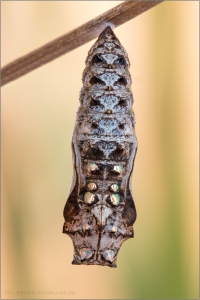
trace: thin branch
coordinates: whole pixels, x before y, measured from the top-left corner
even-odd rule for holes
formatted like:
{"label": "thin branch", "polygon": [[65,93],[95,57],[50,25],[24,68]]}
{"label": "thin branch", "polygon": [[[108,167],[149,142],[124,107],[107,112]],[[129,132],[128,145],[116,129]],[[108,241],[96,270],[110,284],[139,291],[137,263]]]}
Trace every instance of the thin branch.
{"label": "thin branch", "polygon": [[78,47],[88,42],[97,37],[106,26],[110,25],[112,28],[117,27],[126,22],[139,15],[160,3],[165,0],[157,1],[147,1],[139,0],[137,1],[126,1],[118,5],[97,17],[64,35],[58,38],[20,58],[19,58],[5,66],[1,70],[1,85],[4,85],[9,82],[14,80],[41,66],[66,53],[73,50]]}

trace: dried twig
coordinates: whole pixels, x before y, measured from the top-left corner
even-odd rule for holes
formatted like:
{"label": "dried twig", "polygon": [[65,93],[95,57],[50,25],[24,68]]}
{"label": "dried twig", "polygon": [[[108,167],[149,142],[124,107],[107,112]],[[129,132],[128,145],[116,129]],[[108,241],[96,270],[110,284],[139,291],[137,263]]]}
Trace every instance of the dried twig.
{"label": "dried twig", "polygon": [[164,1],[165,0],[157,1],[147,1],[139,0],[137,1],[126,1],[118,5],[106,12],[84,24],[77,28],[45,45],[14,61],[5,66],[1,70],[1,85],[3,85],[18,78],[23,75],[24,75],[40,66],[41,66],[66,53],[88,42],[97,37],[104,28],[109,25],[113,28],[118,26],[141,14],[151,8]]}

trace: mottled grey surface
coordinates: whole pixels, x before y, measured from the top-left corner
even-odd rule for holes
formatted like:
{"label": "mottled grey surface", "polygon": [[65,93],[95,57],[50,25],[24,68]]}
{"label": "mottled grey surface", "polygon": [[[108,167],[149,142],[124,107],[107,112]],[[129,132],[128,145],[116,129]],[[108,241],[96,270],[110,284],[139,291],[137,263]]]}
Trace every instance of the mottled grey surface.
{"label": "mottled grey surface", "polygon": [[98,265],[116,267],[117,254],[123,241],[133,236],[133,224],[136,219],[136,211],[131,191],[130,180],[137,148],[137,141],[134,128],[135,121],[132,109],[133,99],[130,88],[131,84],[131,77],[128,69],[130,65],[127,53],[109,26],[100,35],[98,39],[89,52],[86,61],[86,67],[83,73],[83,86],[80,93],[80,105],[77,115],[72,144],[74,167],[74,175],[70,193],[64,209],[65,222],[62,231],[71,237],[74,247],[74,257],[72,263],[77,264]]}

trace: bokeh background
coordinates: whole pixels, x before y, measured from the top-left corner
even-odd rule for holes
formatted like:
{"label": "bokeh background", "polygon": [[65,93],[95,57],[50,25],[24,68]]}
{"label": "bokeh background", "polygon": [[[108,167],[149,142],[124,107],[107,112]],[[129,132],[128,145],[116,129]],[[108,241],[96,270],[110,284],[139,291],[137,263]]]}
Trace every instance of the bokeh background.
{"label": "bokeh background", "polygon": [[[2,87],[2,213],[1,218],[2,240],[2,299],[84,299],[118,299],[198,299],[198,236],[198,127],[199,41],[199,1],[166,1],[114,30],[127,52],[131,61],[132,89],[135,101],[133,108],[136,116],[136,130],[139,146],[135,162],[133,177],[133,190],[138,216],[134,228],[136,237],[124,243],[118,256],[118,267],[114,269],[96,266],[71,266],[73,248],[70,238],[62,234],[63,217],[62,212],[70,187],[72,175],[71,140],[76,113],[79,103],[79,92],[82,86],[81,78],[87,53],[94,41],[87,44]],[[2,66],[84,23],[120,3],[115,1],[1,1]]]}

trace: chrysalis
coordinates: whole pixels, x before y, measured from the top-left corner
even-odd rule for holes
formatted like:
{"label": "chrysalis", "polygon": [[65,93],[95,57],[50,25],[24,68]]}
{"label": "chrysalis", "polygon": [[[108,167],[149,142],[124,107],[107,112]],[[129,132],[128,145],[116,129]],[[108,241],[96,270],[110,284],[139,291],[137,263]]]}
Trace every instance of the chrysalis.
{"label": "chrysalis", "polygon": [[136,211],[130,186],[133,167],[137,146],[137,142],[134,127],[135,121],[132,109],[133,97],[130,89],[131,85],[131,78],[128,69],[130,65],[127,53],[109,26],[101,34],[89,52],[86,61],[86,67],[83,73],[83,86],[80,93],[80,105],[77,116],[72,142],[74,169],[74,175],[70,193],[64,209],[64,221],[63,232],[71,237],[74,248],[74,256],[72,264],[98,265],[116,267],[117,254],[123,241],[133,237],[133,224],[136,219]]}

